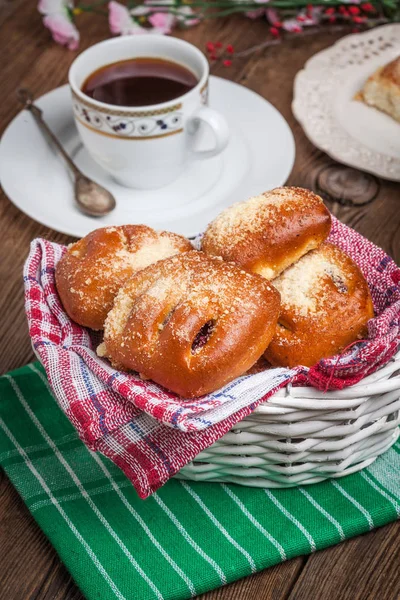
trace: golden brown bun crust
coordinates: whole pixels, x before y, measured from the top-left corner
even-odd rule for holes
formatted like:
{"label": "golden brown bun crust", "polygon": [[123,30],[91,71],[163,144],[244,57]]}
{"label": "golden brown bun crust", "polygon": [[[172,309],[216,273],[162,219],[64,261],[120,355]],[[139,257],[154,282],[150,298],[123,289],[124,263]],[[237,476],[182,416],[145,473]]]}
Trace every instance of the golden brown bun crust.
{"label": "golden brown bun crust", "polygon": [[99,228],[70,246],[57,265],[55,274],[57,290],[64,308],[70,318],[79,324],[94,329],[102,329],[106,316],[111,308],[116,294],[128,278],[139,270],[161,259],[192,249],[190,242],[185,238],[176,234],[167,232],[157,232],[151,228],[143,225],[124,225],[126,226]]}
{"label": "golden brown bun crust", "polygon": [[203,252],[192,251],[159,262],[138,273],[127,282],[117,295],[114,305],[105,322],[104,335],[105,353],[118,368],[131,369],[186,398],[204,395],[217,389],[246,372],[263,353],[275,332],[279,311],[279,294],[264,278],[247,273],[231,263],[207,256]]}
{"label": "golden brown bun crust", "polygon": [[320,248],[311,252],[277,278],[273,283],[280,292],[282,304],[276,333],[264,355],[272,365],[293,367],[299,365],[312,366],[320,360],[338,353],[349,344],[367,335],[367,321],[374,316],[373,307],[368,285],[360,270],[346,254],[336,247],[325,242]]}
{"label": "golden brown bun crust", "polygon": [[389,63],[378,69],[368,78],[361,91],[356,95],[356,99],[363,101],[367,105],[372,106],[388,114],[396,120],[400,122],[400,56]]}
{"label": "golden brown bun crust", "polygon": [[211,255],[220,256],[225,260],[234,262],[249,271],[261,274],[268,279],[272,279],[297,260],[307,252],[319,246],[329,235],[331,224],[331,217],[321,198],[309,190],[293,187],[281,187],[230,207],[223,212],[208,226],[202,241],[202,250]]}

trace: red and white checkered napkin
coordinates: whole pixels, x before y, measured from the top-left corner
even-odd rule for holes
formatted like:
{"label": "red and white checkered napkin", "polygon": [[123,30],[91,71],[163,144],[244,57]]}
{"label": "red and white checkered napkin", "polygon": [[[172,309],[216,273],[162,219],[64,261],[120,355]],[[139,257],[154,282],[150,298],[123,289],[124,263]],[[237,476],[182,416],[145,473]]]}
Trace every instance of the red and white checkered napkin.
{"label": "red and white checkered napkin", "polygon": [[253,411],[257,405],[289,382],[313,386],[320,389],[341,388],[355,383],[388,361],[396,351],[400,341],[400,270],[383,251],[334,218],[330,240],[351,256],[360,267],[369,283],[377,316],[369,323],[369,340],[358,343],[339,357],[323,360],[313,368],[298,367],[294,369],[276,368],[241,377],[214,393],[200,398],[186,401],[149,381],[142,381],[138,376],[117,371],[104,359],[98,358],[95,351],[99,336],[72,322],[64,311],[57,294],[54,275],[55,267],[66,248],[42,239],[34,240],[24,269],[25,305],[33,345],[45,369],[52,389],[61,407],[88,446],[105,454],[119,466],[133,483],[141,497],[148,496],[203,450],[229,431],[233,425]]}

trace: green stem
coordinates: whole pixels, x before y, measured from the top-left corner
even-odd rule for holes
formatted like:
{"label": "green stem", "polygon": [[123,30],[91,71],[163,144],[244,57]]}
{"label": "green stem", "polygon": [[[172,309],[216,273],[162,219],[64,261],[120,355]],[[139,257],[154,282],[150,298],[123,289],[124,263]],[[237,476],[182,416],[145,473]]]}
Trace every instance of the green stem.
{"label": "green stem", "polygon": [[78,6],[75,8],[79,8],[83,12],[98,14],[100,14],[106,16],[108,15],[108,11],[99,9],[95,7],[89,6]]}
{"label": "green stem", "polygon": [[260,8],[260,7],[259,3],[258,5],[254,5],[254,8],[246,9],[244,10],[243,8],[239,7],[235,7],[229,8],[216,12],[208,13],[206,12],[202,14],[202,17],[207,19],[210,18],[216,18],[229,16],[229,15],[237,13],[241,13],[253,10],[256,10]]}
{"label": "green stem", "polygon": [[[187,6],[193,8],[202,8],[206,11],[221,8],[247,11],[259,8],[288,8],[294,9],[306,7],[310,5],[315,6],[333,7],[342,5],[344,0],[332,0],[328,1],[320,0],[270,0],[270,2],[263,4],[252,2],[236,2],[233,0],[220,0],[211,4],[207,2],[196,0],[181,3],[181,7]],[[94,7],[100,6],[108,4],[108,0],[99,0],[91,4],[77,4],[76,7],[84,11],[92,11]],[[167,5],[156,1],[147,3],[147,8],[158,8],[169,9],[169,13],[173,10],[179,10],[179,7]],[[396,6],[396,0],[384,0],[384,2],[377,0],[372,0],[371,4],[378,8],[384,5],[391,8]],[[134,8],[143,4],[129,1],[127,7]]]}
{"label": "green stem", "polygon": [[[223,17],[232,14],[241,12],[242,13],[244,12],[242,8],[236,7],[231,7],[233,8],[228,8],[221,11],[208,13],[206,12],[198,13],[194,13],[191,15],[185,15],[179,12],[179,9],[169,9],[168,13],[178,16],[183,19],[191,20],[195,18],[201,18],[205,19]],[[151,9],[156,8],[152,6]]]}
{"label": "green stem", "polygon": [[[194,18],[201,18],[206,19],[224,17],[237,13],[249,12],[258,10],[264,8],[274,8],[288,10],[293,10],[305,8],[309,6],[337,7],[343,4],[343,0],[270,0],[268,3],[262,4],[252,1],[244,2],[236,2],[233,0],[218,0],[214,3],[203,2],[205,0],[195,0],[169,6],[156,0],[146,5],[150,11],[155,12],[160,9],[174,15],[178,16],[183,20],[190,20]],[[89,12],[99,14],[106,15],[108,11],[97,8],[107,4],[109,0],[98,0],[90,4],[76,4],[74,8],[78,8],[84,12]],[[389,9],[396,5],[396,0],[370,0],[376,10],[387,8]],[[197,15],[184,15],[179,12],[182,7],[188,7],[196,9],[201,9]],[[131,9],[138,6],[143,6],[143,3],[137,3],[132,0],[128,0],[128,8]]]}
{"label": "green stem", "polygon": [[[202,8],[207,11],[219,8],[239,8],[245,11],[257,8],[285,8],[294,9],[306,7],[310,5],[315,6],[320,6],[328,8],[343,5],[343,0],[331,0],[328,2],[321,0],[270,0],[268,3],[262,4],[254,2],[234,2],[234,0],[222,1],[221,0],[211,4],[203,1],[193,0],[180,5],[195,8]],[[168,8],[168,5],[160,3],[155,0],[146,5],[150,8]],[[371,2],[377,9],[380,5],[380,3],[375,0]],[[390,5],[392,0],[386,0],[388,6]]]}

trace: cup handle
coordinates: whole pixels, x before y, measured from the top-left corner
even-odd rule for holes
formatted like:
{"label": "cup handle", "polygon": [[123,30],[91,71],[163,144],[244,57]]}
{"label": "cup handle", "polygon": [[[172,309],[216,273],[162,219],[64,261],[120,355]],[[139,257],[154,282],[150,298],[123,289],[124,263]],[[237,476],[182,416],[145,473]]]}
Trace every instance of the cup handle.
{"label": "cup handle", "polygon": [[215,139],[215,144],[214,148],[207,150],[192,150],[192,157],[202,159],[206,159],[215,156],[224,150],[228,143],[229,139],[229,128],[225,118],[218,112],[210,108],[203,106],[196,110],[196,111],[190,119],[188,125],[188,131],[192,138],[192,146],[202,123],[206,123],[213,131]]}

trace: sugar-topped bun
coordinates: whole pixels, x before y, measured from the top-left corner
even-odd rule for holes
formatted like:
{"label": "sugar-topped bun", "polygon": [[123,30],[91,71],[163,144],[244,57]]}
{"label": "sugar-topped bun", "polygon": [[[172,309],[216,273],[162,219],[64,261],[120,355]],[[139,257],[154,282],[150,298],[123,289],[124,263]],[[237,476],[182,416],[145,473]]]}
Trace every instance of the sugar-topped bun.
{"label": "sugar-topped bun", "polygon": [[159,262],[134,275],[119,292],[105,323],[102,353],[110,358],[113,364],[119,368],[131,369],[184,397],[200,396],[215,390],[247,371],[263,353],[275,332],[279,311],[279,294],[264,278],[247,273],[236,266],[208,256],[201,252],[192,251]]}
{"label": "sugar-topped bun", "polygon": [[347,255],[336,247],[328,243],[324,243],[317,249],[309,253],[272,282],[281,294],[281,312],[278,322],[276,334],[264,355],[271,364],[292,367],[298,365],[312,366],[322,358],[331,356],[339,352],[349,344],[367,335],[367,322],[373,315],[373,306],[367,282],[359,269]]}
{"label": "sugar-topped bun", "polygon": [[246,270],[261,274],[268,279],[272,279],[310,250],[317,248],[329,235],[331,224],[330,213],[324,205],[322,199],[311,191],[295,187],[281,187],[252,198],[244,202],[235,204],[224,211],[208,226],[202,241],[202,250],[210,255],[220,256],[225,260],[235,262]]}
{"label": "sugar-topped bun", "polygon": [[72,319],[81,325],[96,329],[102,329],[106,317],[112,306],[115,295],[128,278],[138,271],[159,260],[193,248],[186,238],[170,232],[158,232],[144,225],[126,225],[97,229],[70,246],[57,265],[55,274],[57,290],[65,310]]}

